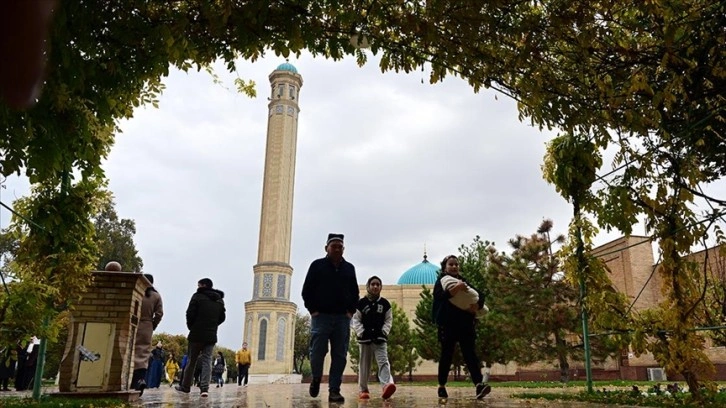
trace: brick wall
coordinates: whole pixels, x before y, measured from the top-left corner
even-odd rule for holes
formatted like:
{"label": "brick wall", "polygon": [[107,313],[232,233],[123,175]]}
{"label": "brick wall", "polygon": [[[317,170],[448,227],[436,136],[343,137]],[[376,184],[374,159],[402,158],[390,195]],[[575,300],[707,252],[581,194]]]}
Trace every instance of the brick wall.
{"label": "brick wall", "polygon": [[78,346],[83,344],[83,328],[88,323],[109,323],[113,329],[109,340],[112,341],[110,360],[107,364],[104,383],[96,391],[121,391],[127,389],[130,375],[132,371],[133,349],[141,302],[145,289],[152,284],[142,275],[137,273],[123,272],[97,271],[93,273],[93,281],[87,292],[71,312],[69,335],[60,368],[59,391],[64,392],[79,391],[76,384],[80,362]]}

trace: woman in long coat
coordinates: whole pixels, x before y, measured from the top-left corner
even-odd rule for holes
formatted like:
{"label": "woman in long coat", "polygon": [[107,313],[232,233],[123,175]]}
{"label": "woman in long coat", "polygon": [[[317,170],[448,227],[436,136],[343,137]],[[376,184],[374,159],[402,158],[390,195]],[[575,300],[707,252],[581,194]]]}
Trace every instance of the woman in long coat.
{"label": "woman in long coat", "polygon": [[149,388],[159,388],[164,371],[164,364],[165,354],[161,342],[159,341],[151,353],[151,358],[149,362],[147,375],[146,376],[146,386]]}
{"label": "woman in long coat", "polygon": [[[160,295],[153,286],[149,286],[146,290],[141,306],[139,323],[137,327],[134,355],[134,368],[131,386],[133,389],[140,390],[142,394],[147,385],[145,380],[151,352],[152,336],[154,331],[162,319],[163,313],[163,303]],[[146,279],[153,285],[153,275],[145,274]]]}

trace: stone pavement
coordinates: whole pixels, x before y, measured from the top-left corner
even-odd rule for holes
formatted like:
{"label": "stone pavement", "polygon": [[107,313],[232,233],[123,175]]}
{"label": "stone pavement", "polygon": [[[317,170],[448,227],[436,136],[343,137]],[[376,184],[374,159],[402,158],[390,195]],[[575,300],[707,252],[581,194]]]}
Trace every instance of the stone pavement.
{"label": "stone pavement", "polygon": [[308,384],[251,384],[247,387],[240,387],[235,384],[227,384],[223,387],[210,389],[209,397],[201,399],[198,388],[193,388],[190,394],[181,393],[166,385],[158,389],[147,390],[136,404],[141,407],[189,407],[290,408],[377,408],[384,407],[388,408],[431,407],[462,408],[466,407],[497,408],[546,406],[550,408],[603,407],[607,405],[564,402],[560,403],[516,399],[508,397],[523,390],[519,389],[493,387],[493,392],[481,401],[474,400],[474,387],[448,387],[449,397],[445,404],[440,404],[436,392],[436,387],[426,386],[409,386],[400,383],[392,399],[385,401],[381,400],[378,386],[371,386],[371,400],[360,402],[357,398],[357,384],[343,384],[341,392],[346,399],[345,404],[327,403],[328,392],[323,382],[320,394],[317,398],[311,398],[308,394]]}
{"label": "stone pavement", "polygon": [[[218,408],[392,408],[426,407],[447,408],[510,408],[514,407],[523,408],[545,407],[550,408],[603,408],[608,405],[571,402],[556,402],[516,399],[509,396],[515,393],[536,392],[531,389],[497,387],[495,383],[491,394],[480,401],[474,400],[474,387],[448,387],[450,399],[441,404],[436,395],[436,387],[398,384],[398,390],[389,401],[382,401],[377,385],[371,384],[371,400],[360,402],[357,398],[357,384],[344,383],[341,391],[346,399],[345,404],[328,403],[326,383],[322,383],[320,395],[316,398],[311,398],[308,394],[308,384],[251,384],[247,387],[239,387],[235,384],[228,384],[220,388],[211,388],[208,398],[201,399],[198,388],[192,388],[192,393],[188,394],[181,393],[164,384],[161,388],[147,390],[141,398],[132,404],[139,408],[160,408],[189,407]],[[31,391],[0,393],[0,408],[4,397],[31,398]],[[57,392],[57,387],[43,389],[44,393]],[[568,392],[579,392],[578,388],[569,388]],[[553,392],[563,392],[558,389]]]}

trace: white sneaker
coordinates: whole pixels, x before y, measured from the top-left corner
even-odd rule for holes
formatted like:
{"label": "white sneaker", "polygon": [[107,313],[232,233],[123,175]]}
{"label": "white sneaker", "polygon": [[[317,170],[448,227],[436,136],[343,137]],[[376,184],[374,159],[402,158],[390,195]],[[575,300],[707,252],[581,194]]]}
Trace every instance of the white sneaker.
{"label": "white sneaker", "polygon": [[207,391],[203,391],[202,393],[201,391],[201,397],[205,398],[209,396],[208,392]]}

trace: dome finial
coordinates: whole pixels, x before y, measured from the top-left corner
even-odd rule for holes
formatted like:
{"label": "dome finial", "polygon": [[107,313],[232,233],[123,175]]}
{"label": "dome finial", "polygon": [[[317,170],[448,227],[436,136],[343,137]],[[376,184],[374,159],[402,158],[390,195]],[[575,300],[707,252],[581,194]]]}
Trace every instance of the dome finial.
{"label": "dome finial", "polygon": [[424,251],[423,258],[424,262],[427,262],[427,256],[426,243],[424,243]]}

